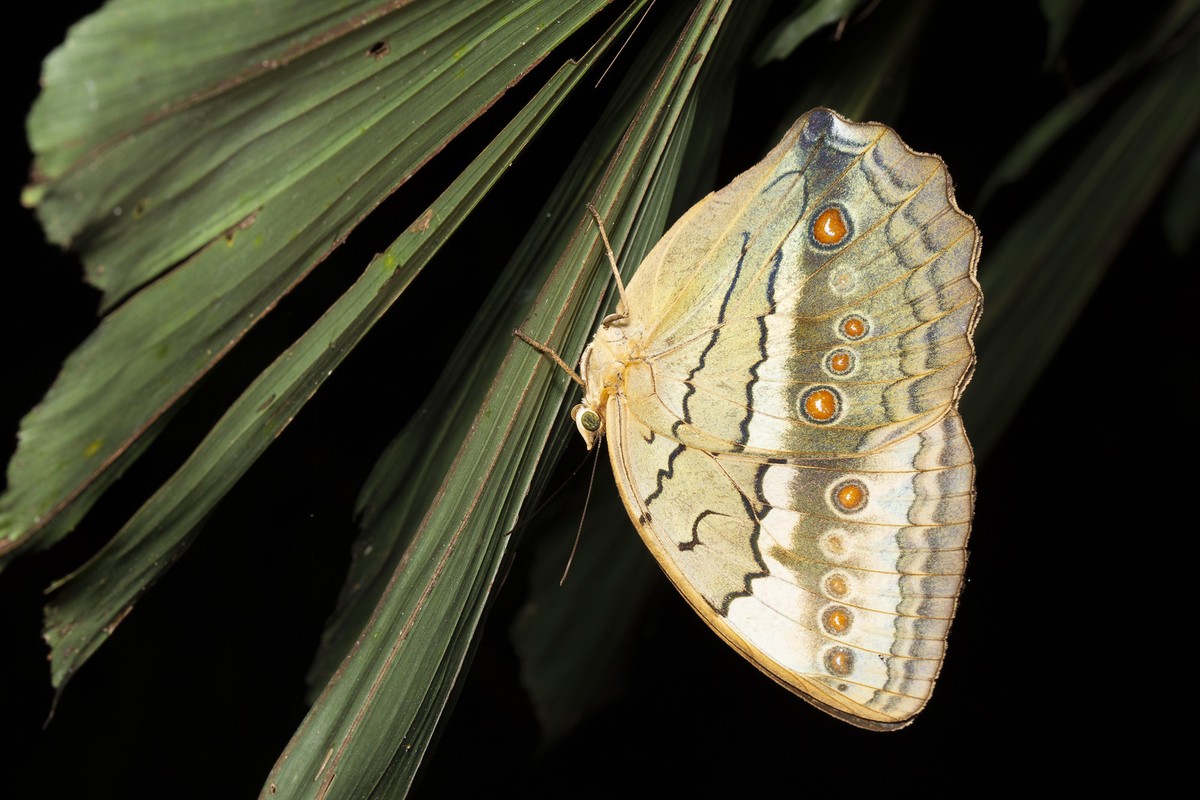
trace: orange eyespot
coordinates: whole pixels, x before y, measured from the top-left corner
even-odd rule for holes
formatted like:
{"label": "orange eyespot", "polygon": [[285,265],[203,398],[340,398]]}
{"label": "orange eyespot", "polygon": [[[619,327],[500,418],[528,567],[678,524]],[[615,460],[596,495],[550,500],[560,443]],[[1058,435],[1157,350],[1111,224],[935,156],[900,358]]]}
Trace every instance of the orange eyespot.
{"label": "orange eyespot", "polygon": [[825,424],[835,421],[841,413],[842,407],[842,398],[832,387],[818,386],[807,390],[800,398],[800,413],[806,421],[816,424]]}
{"label": "orange eyespot", "polygon": [[845,481],[837,486],[833,493],[834,502],[839,510],[848,513],[858,512],[866,506],[868,494],[866,486],[859,481]]}
{"label": "orange eyespot", "polygon": [[829,595],[833,597],[845,597],[849,592],[849,584],[846,576],[839,573],[835,573],[828,576],[825,581],[825,588]]}
{"label": "orange eyespot", "polygon": [[851,315],[842,320],[839,326],[840,333],[848,339],[855,340],[859,339],[866,335],[869,327],[866,321],[863,317],[856,315]]}
{"label": "orange eyespot", "polygon": [[827,670],[830,674],[838,676],[844,676],[848,675],[853,671],[854,665],[854,653],[850,650],[844,647],[833,647],[828,650],[824,657],[824,663]]}
{"label": "orange eyespot", "polygon": [[827,631],[832,634],[843,634],[850,628],[852,620],[850,612],[845,607],[835,606],[826,610],[822,616],[822,624]]}
{"label": "orange eyespot", "polygon": [[848,236],[849,228],[841,210],[836,207],[829,207],[822,211],[814,221],[812,231],[813,237],[820,245],[828,247],[840,244]]}
{"label": "orange eyespot", "polygon": [[837,375],[844,375],[852,371],[854,364],[854,355],[848,350],[835,350],[828,356],[827,365],[829,371]]}

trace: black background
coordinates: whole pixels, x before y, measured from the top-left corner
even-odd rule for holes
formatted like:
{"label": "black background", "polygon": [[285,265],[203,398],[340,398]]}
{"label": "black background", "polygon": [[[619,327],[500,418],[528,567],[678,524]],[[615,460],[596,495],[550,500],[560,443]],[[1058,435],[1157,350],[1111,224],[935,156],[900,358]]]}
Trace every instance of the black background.
{"label": "black background", "polygon": [[[897,787],[943,791],[1032,783],[1088,766],[1063,752],[1120,746],[1131,727],[1123,715],[1139,709],[1164,666],[1153,586],[1168,551],[1170,524],[1155,529],[1153,494],[1172,464],[1140,430],[1181,385],[1139,373],[1124,355],[1127,342],[1153,342],[1164,295],[1180,265],[1163,258],[1155,207],[1140,226],[996,450],[980,464],[971,563],[946,665],[933,700],[913,728],[888,736],[861,732],[819,714],[766,679],[713,636],[664,581],[645,613],[644,652],[631,667],[625,695],[549,751],[538,752],[536,722],[521,688],[507,630],[524,594],[528,568],[520,549],[490,616],[479,651],[415,795],[460,796],[486,790],[529,796],[605,796],[632,788],[714,796],[765,789],[797,796],[819,786],[883,794]],[[303,675],[348,563],[355,495],[375,459],[422,396],[461,327],[437,298],[471,283],[452,270],[431,270],[316,396],[222,505],[189,552],[139,604],[109,643],[71,682],[49,727],[42,729],[52,698],[40,629],[43,587],[84,560],[132,511],[148,487],[178,463],[172,450],[195,442],[229,393],[215,380],[201,389],[208,411],[191,413],[116,488],[63,547],[19,560],[0,576],[0,718],[9,764],[0,787],[15,779],[21,796],[252,796],[305,713]],[[1071,40],[1064,70],[1041,71],[1046,29],[1035,3],[943,3],[925,33],[905,113],[891,122],[912,147],[944,156],[965,210],[999,157],[1041,114],[1132,42],[1138,22],[1088,8]],[[0,454],[11,454],[19,419],[48,389],[62,360],[94,326],[97,295],[81,282],[78,260],[45,243],[33,214],[15,202],[32,160],[23,137],[23,116],[36,95],[40,59],[60,41],[68,24],[96,3],[37,7],[11,58],[16,101],[8,122],[9,263],[2,293],[10,370],[4,382]],[[303,330],[316,303],[390,239],[409,208],[395,205],[378,227],[355,234],[343,255],[272,315],[271,325],[222,368],[234,380],[261,369],[263,351]],[[519,165],[470,236],[494,236],[498,263],[504,261],[558,170]],[[1037,193],[1037,175],[980,219],[986,250]],[[775,132],[749,127],[733,137],[718,185],[756,161]],[[747,74],[739,104],[770,103],[781,82]],[[1119,392],[1142,386],[1154,400],[1148,412],[1131,414]],[[569,104],[563,115],[595,115],[598,101]],[[402,376],[381,385],[379,364]],[[1152,556],[1135,551],[1157,535]],[[588,534],[635,536],[632,529]],[[396,427],[377,429],[383,415]]]}

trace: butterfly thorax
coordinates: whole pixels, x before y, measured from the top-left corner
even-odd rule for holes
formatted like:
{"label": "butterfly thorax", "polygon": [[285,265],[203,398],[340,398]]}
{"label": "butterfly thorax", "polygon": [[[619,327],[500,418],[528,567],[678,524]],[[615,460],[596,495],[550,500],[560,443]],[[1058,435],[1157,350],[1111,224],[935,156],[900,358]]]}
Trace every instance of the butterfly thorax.
{"label": "butterfly thorax", "polygon": [[637,347],[639,328],[628,315],[615,314],[606,318],[601,324],[593,340],[584,351],[580,361],[580,374],[585,384],[583,401],[572,410],[572,417],[589,450],[605,433],[605,411],[611,398],[621,393],[624,373],[631,363],[642,360]]}

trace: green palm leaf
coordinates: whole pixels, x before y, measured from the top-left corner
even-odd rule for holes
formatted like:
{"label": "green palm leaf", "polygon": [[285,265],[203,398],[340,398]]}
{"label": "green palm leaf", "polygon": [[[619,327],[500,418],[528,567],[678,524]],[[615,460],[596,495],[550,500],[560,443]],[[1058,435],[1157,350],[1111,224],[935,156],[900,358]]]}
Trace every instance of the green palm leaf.
{"label": "green palm leaf", "polygon": [[[354,3],[228,0],[213,4],[115,0],[77,25],[43,66],[43,90],[27,121],[35,168],[21,199],[34,210],[49,240],[78,252],[88,282],[100,292],[100,325],[67,359],[44,399],[23,419],[0,505],[0,565],[61,542],[73,573],[53,585],[45,621],[53,686],[102,666],[114,630],[158,593],[148,591],[228,514],[239,483],[313,399],[337,368],[364,348],[387,359],[370,368],[384,402],[361,402],[382,450],[357,499],[359,534],[343,590],[308,671],[311,706],[272,768],[257,766],[264,797],[393,797],[409,791],[445,719],[501,582],[526,536],[540,553],[515,635],[522,679],[548,744],[564,740],[615,698],[639,651],[643,609],[662,581],[641,552],[602,476],[589,530],[564,588],[555,585],[583,500],[564,499],[556,514],[527,503],[561,481],[547,469],[571,442],[564,414],[576,391],[561,371],[510,335],[516,326],[573,360],[607,308],[609,275],[585,204],[598,206],[627,276],[673,218],[725,177],[749,166],[798,114],[817,104],[894,124],[913,146],[944,152],[968,212],[985,198],[979,369],[962,407],[982,468],[976,546],[997,548],[986,508],[1001,492],[988,485],[989,454],[1004,442],[1023,403],[1040,401],[1039,382],[1111,264],[1162,197],[1170,197],[1165,274],[1194,241],[1200,209],[1193,166],[1200,115],[1200,49],[1196,2],[1168,3],[1061,98],[1016,110],[953,91],[955,70],[927,68],[955,11],[925,3],[659,4],[633,32],[645,9],[593,1]],[[1082,47],[1091,10],[1047,3],[1056,59]],[[558,181],[535,197],[514,194],[508,172],[533,176],[551,162]],[[117,530],[82,566],[69,547]],[[1008,69],[1039,68],[1044,54],[1010,49]],[[398,421],[378,409],[412,397],[413,414]],[[368,228],[376,256],[344,256]],[[654,697],[679,695],[690,661]],[[374,347],[424,304],[435,311]],[[970,621],[950,648],[970,658]],[[1015,135],[1001,135],[1007,114],[1028,121]],[[690,727],[696,741],[741,740]],[[980,555],[981,592],[996,592]],[[132,506],[110,525],[116,495]],[[521,196],[519,210],[491,198]],[[422,289],[441,273],[439,294]]]}

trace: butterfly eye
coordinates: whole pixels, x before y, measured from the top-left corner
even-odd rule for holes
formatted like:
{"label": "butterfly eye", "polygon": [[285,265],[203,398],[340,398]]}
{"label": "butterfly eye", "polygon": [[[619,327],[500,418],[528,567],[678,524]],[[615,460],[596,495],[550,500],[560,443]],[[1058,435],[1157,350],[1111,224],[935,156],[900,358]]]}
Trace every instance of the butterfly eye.
{"label": "butterfly eye", "polygon": [[599,430],[601,425],[601,418],[594,410],[586,408],[578,414],[578,422],[581,427],[587,431],[591,432],[595,432]]}
{"label": "butterfly eye", "polygon": [[584,440],[589,451],[594,447],[604,434],[603,418],[591,406],[581,403],[572,408],[571,417],[575,421],[578,432]]}

